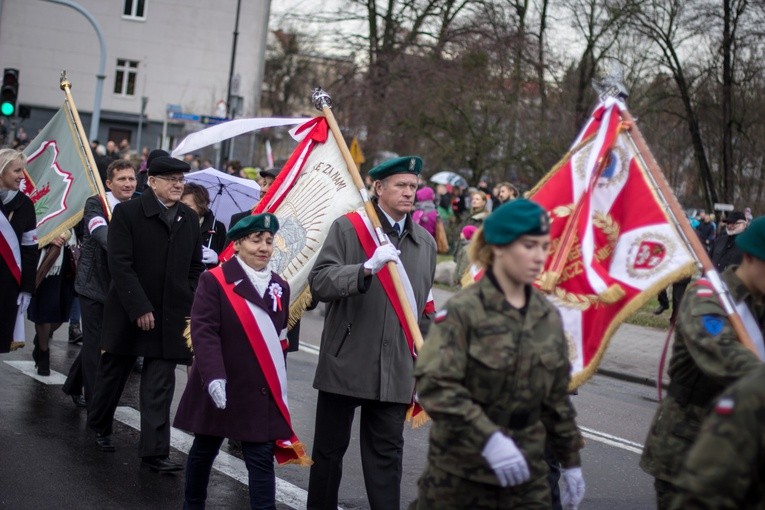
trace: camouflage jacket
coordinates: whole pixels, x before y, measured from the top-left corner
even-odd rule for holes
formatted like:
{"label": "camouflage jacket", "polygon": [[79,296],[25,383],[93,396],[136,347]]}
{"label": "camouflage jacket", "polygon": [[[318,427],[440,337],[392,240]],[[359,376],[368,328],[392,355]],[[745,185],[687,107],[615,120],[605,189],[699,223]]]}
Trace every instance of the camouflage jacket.
{"label": "camouflage jacket", "polygon": [[460,291],[451,298],[431,329],[415,367],[419,401],[432,418],[428,458],[431,463],[456,476],[478,482],[499,485],[498,479],[481,453],[489,437],[498,430],[513,438],[528,462],[532,480],[546,475],[548,468],[543,457],[546,440],[564,467],[580,465],[579,450],[583,443],[575,421],[575,413],[567,392],[570,375],[567,347],[559,314],[541,293],[532,288],[525,315],[510,306],[487,274],[481,281]]}
{"label": "camouflage jacket", "polygon": [[697,440],[692,447],[676,482],[680,492],[673,503],[673,508],[720,509],[765,509],[765,418],[765,366],[762,366],[724,392],[713,411],[704,423]]}
{"label": "camouflage jacket", "polygon": [[[762,364],[757,357],[739,342],[715,294],[700,280],[688,287],[680,306],[672,355],[669,366],[670,390],[658,408],[648,435],[641,461],[641,467],[654,477],[671,482],[677,474],[708,410],[709,406],[724,388]],[[736,267],[731,267],[721,275],[736,302],[745,301],[761,328],[765,323],[765,305],[761,297],[754,297],[735,274]]]}

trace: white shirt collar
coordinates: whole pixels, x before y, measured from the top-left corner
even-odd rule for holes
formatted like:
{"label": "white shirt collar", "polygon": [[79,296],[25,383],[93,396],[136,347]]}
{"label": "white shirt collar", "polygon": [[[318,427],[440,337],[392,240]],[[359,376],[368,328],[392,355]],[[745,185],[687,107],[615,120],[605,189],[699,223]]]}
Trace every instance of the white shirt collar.
{"label": "white shirt collar", "polygon": [[406,214],[403,219],[399,221],[398,222],[393,219],[388,213],[381,208],[380,209],[380,210],[384,215],[387,219],[392,228],[397,222],[399,224],[399,232],[403,232],[406,220]]}

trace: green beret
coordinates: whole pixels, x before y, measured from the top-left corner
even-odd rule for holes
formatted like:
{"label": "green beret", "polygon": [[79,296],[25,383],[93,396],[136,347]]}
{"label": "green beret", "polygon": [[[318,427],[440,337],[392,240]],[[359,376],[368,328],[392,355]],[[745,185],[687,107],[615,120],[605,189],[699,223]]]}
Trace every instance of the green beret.
{"label": "green beret", "polygon": [[277,217],[270,213],[261,213],[263,214],[251,215],[241,219],[229,230],[227,237],[231,242],[242,238],[254,232],[269,232],[274,235],[279,228],[279,223]]}
{"label": "green beret", "polygon": [[418,175],[421,173],[423,163],[421,158],[417,156],[407,156],[388,160],[373,168],[369,172],[369,176],[374,180],[381,180],[394,174],[407,173]]}
{"label": "green beret", "polygon": [[549,234],[550,228],[548,215],[547,211],[538,204],[526,199],[521,198],[506,203],[497,208],[483,222],[484,238],[487,244],[498,246],[503,246],[511,243],[523,235],[542,235]]}
{"label": "green beret", "polygon": [[737,235],[735,243],[742,252],[747,253],[761,260],[765,261],[765,216],[760,216],[752,221],[748,227],[740,234]]}

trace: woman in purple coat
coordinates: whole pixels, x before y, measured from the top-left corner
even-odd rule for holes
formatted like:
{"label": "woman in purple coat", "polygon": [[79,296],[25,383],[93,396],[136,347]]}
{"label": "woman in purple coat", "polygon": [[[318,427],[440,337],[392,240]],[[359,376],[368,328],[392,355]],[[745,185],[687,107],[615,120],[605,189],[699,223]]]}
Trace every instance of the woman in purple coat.
{"label": "woman in purple coat", "polygon": [[275,509],[275,478],[273,461],[304,463],[309,462],[292,430],[287,406],[286,371],[283,350],[287,347],[286,335],[289,310],[289,288],[287,282],[267,268],[272,253],[274,235],[279,226],[276,216],[266,213],[246,217],[238,222],[228,234],[237,255],[223,265],[201,274],[191,313],[191,337],[195,356],[188,382],[175,417],[174,426],[195,433],[195,438],[187,462],[184,509],[204,508],[212,465],[224,438],[239,440],[249,475],[250,502],[253,509]]}

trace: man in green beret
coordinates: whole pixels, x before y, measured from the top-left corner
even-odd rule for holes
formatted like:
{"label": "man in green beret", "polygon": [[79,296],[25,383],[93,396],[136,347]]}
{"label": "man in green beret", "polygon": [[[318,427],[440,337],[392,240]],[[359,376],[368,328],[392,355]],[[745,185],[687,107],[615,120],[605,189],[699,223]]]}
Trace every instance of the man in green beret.
{"label": "man in green beret", "polygon": [[378,245],[367,217],[359,212],[348,213],[334,222],[308,279],[313,298],[327,303],[326,314],[314,387],[319,390],[307,505],[309,509],[337,509],[344,453],[348,446],[356,408],[361,407],[360,437],[362,465],[369,504],[372,510],[399,509],[402,468],[404,420],[414,392],[414,354],[408,327],[400,314],[403,305],[392,291],[386,262],[396,262],[402,280],[409,282],[415,315],[422,329],[430,322],[426,305],[433,282],[436,259],[436,245],[432,236],[411,218],[422,161],[418,156],[391,159],[368,172],[373,180],[374,206],[389,243]]}
{"label": "man in green beret", "polygon": [[655,477],[655,485],[659,510],[668,508],[677,491],[676,481],[691,446],[696,439],[701,423],[707,415],[710,405],[726,387],[760,366],[765,358],[761,325],[765,323],[765,217],[759,217],[742,233],[737,236],[736,244],[743,253],[742,265],[728,267],[721,276],[735,302],[737,311],[758,353],[754,353],[741,344],[707,278],[700,279],[690,285],[680,305],[672,354],[669,365],[670,384],[667,395],[658,408],[648,435],[641,461],[643,470]]}

